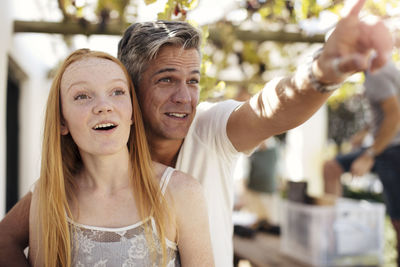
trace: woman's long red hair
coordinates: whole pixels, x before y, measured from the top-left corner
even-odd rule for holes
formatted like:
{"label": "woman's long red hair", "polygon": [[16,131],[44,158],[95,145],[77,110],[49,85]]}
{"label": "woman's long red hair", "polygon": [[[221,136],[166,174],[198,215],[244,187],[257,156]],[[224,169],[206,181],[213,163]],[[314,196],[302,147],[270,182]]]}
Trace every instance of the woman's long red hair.
{"label": "woman's long red hair", "polygon": [[[60,85],[63,74],[68,67],[74,62],[88,58],[100,58],[112,61],[118,64],[124,72],[126,77],[129,82],[133,109],[132,124],[128,145],[132,166],[132,178],[133,192],[142,220],[147,216],[152,215],[156,221],[158,233],[163,249],[163,261],[165,266],[166,245],[165,240],[165,228],[167,208],[158,183],[154,178],[151,159],[140,110],[134,88],[129,75],[121,62],[107,53],[81,49],[72,53],[64,62],[59,69],[52,84],[47,103],[42,151],[41,175],[38,184],[39,196],[38,200],[40,237],[41,242],[40,247],[44,251],[43,258],[45,267],[66,266],[71,266],[71,235],[66,216],[72,217],[68,202],[75,198],[74,193],[77,189],[73,179],[83,166],[78,149],[70,135],[61,135],[60,129],[62,118],[60,95]],[[154,245],[154,241],[149,243]]]}

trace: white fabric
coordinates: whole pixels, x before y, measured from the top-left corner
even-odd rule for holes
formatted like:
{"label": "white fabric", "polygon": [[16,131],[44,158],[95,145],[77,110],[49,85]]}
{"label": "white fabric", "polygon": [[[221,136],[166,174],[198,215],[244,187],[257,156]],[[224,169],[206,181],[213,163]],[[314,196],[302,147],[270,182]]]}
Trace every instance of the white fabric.
{"label": "white fabric", "polygon": [[216,103],[210,103],[204,102],[198,105],[197,109],[197,113],[181,148],[177,160],[176,169],[180,170],[191,175],[198,180],[202,184],[207,202],[210,228],[210,232],[215,262],[215,267],[228,267],[233,266],[233,248],[232,244],[233,226],[232,221],[233,199],[234,194],[233,189],[233,173],[239,154],[233,146],[227,136],[226,129],[227,122],[229,117],[232,112],[240,103],[232,100]]}
{"label": "white fabric", "polygon": [[[72,239],[72,266],[77,267],[114,267],[119,266],[123,267],[138,266],[150,266],[154,267],[161,266],[162,258],[162,250],[157,231],[156,225],[153,216],[129,226],[118,228],[110,228],[91,226],[81,224],[74,222],[69,218],[67,218],[70,226]],[[168,256],[167,267],[175,267],[180,266],[180,259],[177,244],[167,239],[166,238],[167,252]],[[150,224],[149,226],[152,231],[153,239],[155,242],[155,250],[156,254],[152,253],[148,245],[145,234],[145,224]],[[165,171],[160,182],[160,187],[164,193],[174,169],[169,167]]]}
{"label": "white fabric", "polygon": [[174,172],[174,168],[168,167],[167,167],[162,176],[160,180],[160,184],[162,195],[165,195],[165,192],[168,185],[173,172]]}

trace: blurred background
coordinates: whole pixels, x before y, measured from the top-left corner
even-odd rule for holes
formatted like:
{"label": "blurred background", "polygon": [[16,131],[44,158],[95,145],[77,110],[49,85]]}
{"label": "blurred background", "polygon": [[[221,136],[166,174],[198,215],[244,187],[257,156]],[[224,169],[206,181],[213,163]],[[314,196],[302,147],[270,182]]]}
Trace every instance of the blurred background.
{"label": "blurred background", "polygon": [[[116,56],[118,42],[125,28],[132,22],[160,19],[186,20],[202,29],[204,38],[201,89],[201,100],[216,101],[228,98],[245,100],[258,91],[272,78],[289,74],[313,52],[322,46],[326,35],[335,25],[349,1],[337,0],[131,0],[2,0],[0,6],[0,218],[28,191],[39,175],[44,108],[53,75],[59,64],[73,50],[84,47],[104,51]],[[351,77],[310,120],[301,126],[286,133],[269,139],[259,149],[253,158],[243,157],[235,170],[237,209],[245,208],[279,226],[279,197],[283,194],[288,181],[307,182],[307,194],[318,196],[323,192],[322,167],[323,161],[350,150],[349,137],[365,126],[370,118],[368,106],[361,98],[363,75],[359,74]],[[377,16],[382,17],[396,39],[400,37],[400,4],[398,0],[368,0],[361,16],[367,21]],[[353,184],[353,188],[367,188],[370,192],[379,194],[381,189],[374,178],[368,177],[364,181]],[[252,167],[269,163],[267,178],[257,180],[257,174],[252,173]],[[393,61],[399,66],[400,56],[398,46],[392,53]]]}

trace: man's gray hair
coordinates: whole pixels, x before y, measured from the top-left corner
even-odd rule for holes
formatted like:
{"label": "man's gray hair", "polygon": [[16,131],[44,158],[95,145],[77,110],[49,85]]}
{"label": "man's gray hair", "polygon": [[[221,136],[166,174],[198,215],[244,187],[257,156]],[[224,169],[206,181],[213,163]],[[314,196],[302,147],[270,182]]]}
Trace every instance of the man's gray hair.
{"label": "man's gray hair", "polygon": [[175,45],[180,46],[184,49],[189,49],[196,48],[200,56],[201,32],[197,29],[186,22],[170,21],[159,21],[151,22],[135,23],[128,27],[118,45],[118,57],[127,69],[136,88],[138,87],[141,76],[148,66],[148,63],[155,58],[162,47],[169,45]]}

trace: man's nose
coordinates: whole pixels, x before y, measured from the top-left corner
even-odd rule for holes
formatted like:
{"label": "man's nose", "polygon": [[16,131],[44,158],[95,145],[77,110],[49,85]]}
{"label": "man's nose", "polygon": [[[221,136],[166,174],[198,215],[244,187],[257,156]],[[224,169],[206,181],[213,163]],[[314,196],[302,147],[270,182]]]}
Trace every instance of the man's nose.
{"label": "man's nose", "polygon": [[96,114],[98,114],[110,112],[113,110],[112,104],[107,99],[103,98],[98,98],[96,101],[96,103],[93,109],[93,112]]}
{"label": "man's nose", "polygon": [[183,83],[179,83],[178,88],[177,86],[176,91],[172,97],[172,101],[176,103],[187,103],[191,102],[191,98],[190,89],[187,83],[185,82],[181,82]]}

